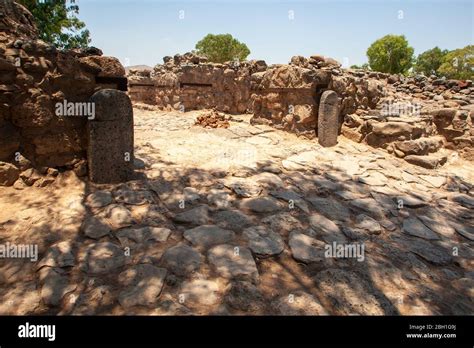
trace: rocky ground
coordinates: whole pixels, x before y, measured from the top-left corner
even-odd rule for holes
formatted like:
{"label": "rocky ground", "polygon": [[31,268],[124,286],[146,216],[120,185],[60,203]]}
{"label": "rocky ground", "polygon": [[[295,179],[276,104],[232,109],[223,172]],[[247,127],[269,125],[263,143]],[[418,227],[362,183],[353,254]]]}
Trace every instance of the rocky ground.
{"label": "rocky ground", "polygon": [[[463,160],[452,151],[446,150],[447,164],[433,171],[412,165],[384,151],[340,137],[338,146],[323,149],[315,140],[307,140],[264,125],[250,126],[250,115],[229,116],[229,128],[205,128],[194,124],[201,111],[182,113],[135,109],[136,180],[118,185],[94,185],[79,179],[73,171],[59,173],[52,184],[45,187],[0,187],[0,243],[35,244],[39,246],[39,261],[5,259],[0,261],[0,314],[200,314],[329,314],[340,315],[363,314],[373,315],[394,314],[473,314],[474,163]],[[331,258],[324,255],[325,246],[334,243],[364,246],[363,258]]]}

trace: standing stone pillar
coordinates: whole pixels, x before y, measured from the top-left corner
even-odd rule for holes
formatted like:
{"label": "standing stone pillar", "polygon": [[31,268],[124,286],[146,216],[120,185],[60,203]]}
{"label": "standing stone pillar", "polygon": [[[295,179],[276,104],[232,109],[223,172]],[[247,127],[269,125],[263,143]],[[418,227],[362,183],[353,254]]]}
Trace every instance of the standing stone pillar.
{"label": "standing stone pillar", "polygon": [[133,121],[133,109],[129,98],[126,93],[112,89],[102,89],[94,94],[89,101],[95,105],[95,115],[94,119],[89,119],[88,124],[88,144],[87,153],[88,159],[89,177],[92,182],[99,183],[116,183],[130,180],[133,173],[134,128]]}
{"label": "standing stone pillar", "polygon": [[339,102],[337,93],[331,90],[323,91],[320,101],[318,116],[318,139],[319,143],[324,147],[329,147],[337,145],[337,139],[339,128]]}

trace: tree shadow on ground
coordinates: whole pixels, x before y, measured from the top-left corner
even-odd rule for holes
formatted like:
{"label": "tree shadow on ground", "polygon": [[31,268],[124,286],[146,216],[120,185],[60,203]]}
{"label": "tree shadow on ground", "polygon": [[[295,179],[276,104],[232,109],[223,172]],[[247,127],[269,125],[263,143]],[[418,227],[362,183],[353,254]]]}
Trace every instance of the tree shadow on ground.
{"label": "tree shadow on ground", "polygon": [[[171,162],[159,163],[154,156],[149,158],[156,168],[137,171],[135,179],[120,185],[96,185],[86,182],[80,195],[58,210],[57,204],[62,200],[61,191],[49,190],[42,198],[13,194],[16,204],[24,210],[41,208],[41,219],[19,233],[26,226],[15,217],[1,225],[0,242],[30,243],[40,245],[40,259],[35,263],[18,260],[2,260],[0,297],[3,303],[13,302],[2,310],[4,314],[97,314],[285,314],[274,304],[280,299],[304,292],[313,296],[330,315],[350,315],[438,314],[447,315],[471,314],[474,308],[470,294],[472,283],[472,242],[455,232],[444,235],[437,232],[438,240],[427,241],[403,232],[403,222],[410,217],[430,216],[439,225],[454,223],[473,226],[472,212],[460,203],[449,200],[443,195],[417,195],[413,192],[381,193],[380,186],[367,185],[340,169],[321,163],[297,170],[283,170],[277,175],[283,182],[282,188],[272,183],[257,183],[261,189],[260,198],[276,190],[291,190],[301,197],[308,208],[307,212],[280,199],[279,209],[266,213],[256,213],[241,207],[244,200],[219,181],[228,174],[220,170],[184,169]],[[247,248],[248,244],[242,233],[245,228],[254,225],[270,225],[280,214],[288,214],[298,221],[297,226],[286,226],[273,230],[283,238],[286,247],[281,254],[269,257],[254,254],[260,281],[253,280],[256,292],[241,300],[261,302],[259,306],[245,306],[238,308],[228,300],[233,286],[243,279],[223,280],[208,262],[206,250],[200,250],[204,262],[198,270],[185,276],[168,272],[164,286],[155,307],[136,307],[124,310],[116,300],[123,289],[118,281],[118,274],[133,265],[147,263],[162,267],[162,255],[169,247],[182,243],[190,245],[183,237],[183,231],[198,225],[175,222],[175,215],[202,205],[208,206],[207,224],[223,225],[217,214],[224,210],[239,210],[249,218],[250,224],[234,227],[235,239],[228,244]],[[305,263],[296,261],[289,245],[290,233],[296,230],[327,243],[308,218],[317,212],[337,223],[348,243],[365,243],[365,258],[362,262],[349,258],[325,258],[319,262]],[[144,205],[125,204],[133,216],[132,226],[119,228],[96,240],[85,237],[80,228],[88,216],[103,214],[106,207],[93,210],[87,206],[86,197],[97,190],[108,190],[113,193],[122,188],[152,193]],[[87,259],[87,248],[93,243],[110,242],[124,248],[123,242],[117,238],[117,233],[125,228],[137,228],[145,226],[168,227],[172,232],[166,242],[130,241],[131,255],[124,265],[107,274],[93,275],[84,270]],[[180,303],[179,297],[184,281],[203,278],[222,282],[218,302],[211,305]],[[363,232],[352,234],[344,229],[353,227],[359,214],[370,216],[383,226],[379,234]],[[280,166],[280,160],[260,162],[256,167],[243,169],[239,174],[244,182],[265,171],[269,164]],[[229,200],[225,208],[213,206],[206,195],[212,189],[228,192]],[[36,269],[61,241],[70,242],[70,248],[51,258],[53,263]],[[406,199],[408,195],[423,201],[419,206],[398,208],[400,195]],[[191,186],[199,196],[190,199],[185,192]],[[300,308],[291,314],[319,314]],[[64,254],[74,259],[71,265],[64,259]],[[45,298],[49,298],[52,303],[46,305]],[[47,294],[40,300],[41,291]],[[53,264],[62,259],[63,264]],[[457,247],[458,255],[452,252]],[[449,191],[455,190],[451,184]]]}

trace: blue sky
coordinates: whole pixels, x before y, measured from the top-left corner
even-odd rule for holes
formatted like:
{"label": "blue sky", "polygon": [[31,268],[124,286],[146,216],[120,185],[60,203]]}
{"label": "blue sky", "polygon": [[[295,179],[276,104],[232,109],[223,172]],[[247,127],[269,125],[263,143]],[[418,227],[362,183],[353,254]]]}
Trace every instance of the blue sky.
{"label": "blue sky", "polygon": [[387,34],[404,34],[417,54],[436,46],[447,49],[453,49],[463,47],[474,42],[474,0],[299,0],[294,1],[262,0],[253,1],[239,0],[214,1],[208,0],[167,1],[161,0],[76,0],[80,8],[79,18],[84,21],[91,32],[92,45],[101,48],[105,54],[118,57],[124,65],[146,64],[152,66],[162,62],[162,56],[191,51],[197,42],[208,33],[229,33],[249,46],[251,53],[248,59],[263,59],[270,63],[287,63],[293,55],[309,56],[313,54],[320,54],[334,58],[346,65],[366,63],[365,51],[372,42]]}

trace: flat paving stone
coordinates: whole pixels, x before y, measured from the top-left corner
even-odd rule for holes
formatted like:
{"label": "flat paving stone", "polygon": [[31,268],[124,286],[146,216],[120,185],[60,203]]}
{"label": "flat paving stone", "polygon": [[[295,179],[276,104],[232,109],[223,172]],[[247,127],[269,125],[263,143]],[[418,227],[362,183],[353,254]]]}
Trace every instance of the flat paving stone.
{"label": "flat paving stone", "polygon": [[258,279],[258,271],[255,262],[249,249],[242,247],[226,244],[222,245],[219,245],[212,248],[207,252],[209,262],[220,275],[226,278],[233,278],[242,279],[249,278],[255,281]]}
{"label": "flat paving stone", "polygon": [[247,209],[257,213],[269,213],[277,211],[282,209],[282,208],[277,199],[272,197],[268,196],[266,197],[250,198],[245,200],[240,203],[240,209]]}
{"label": "flat paving stone", "polygon": [[238,210],[224,210],[216,213],[214,217],[215,223],[221,227],[226,229],[230,229],[235,231],[239,231],[248,226],[252,224],[252,219],[248,216]]}
{"label": "flat paving stone", "polygon": [[235,233],[230,230],[223,229],[215,225],[201,225],[201,226],[191,229],[184,231],[184,238],[190,242],[194,246],[204,248],[208,248],[215,245],[221,244],[225,244],[232,241],[235,237]]}
{"label": "flat paving stone", "polygon": [[318,213],[314,213],[309,216],[309,221],[310,225],[315,231],[318,237],[322,239],[327,243],[337,242],[340,243],[345,243],[346,239],[343,233],[337,225],[331,220],[327,218],[323,215]]}
{"label": "flat paving stone", "polygon": [[183,223],[187,223],[197,225],[202,225],[208,223],[209,219],[209,207],[206,205],[202,205],[191,209],[177,214],[173,216],[173,220],[177,222]]}
{"label": "flat paving stone", "polygon": [[84,221],[81,227],[82,232],[88,237],[94,239],[99,239],[110,234],[111,230],[110,226],[97,218],[93,216],[88,216]]}
{"label": "flat paving stone", "polygon": [[122,307],[127,308],[139,305],[140,306],[154,307],[162,290],[167,273],[166,269],[156,267],[149,264],[139,264],[123,272],[119,276],[119,282],[126,288],[120,292],[118,300]]}
{"label": "flat paving stone", "polygon": [[289,244],[293,258],[299,261],[306,263],[316,262],[320,262],[324,261],[325,257],[325,247],[326,243],[299,232],[292,232],[289,237]]}
{"label": "flat paving stone", "polygon": [[429,240],[438,240],[441,238],[437,234],[430,229],[417,218],[412,217],[404,220],[403,223],[402,231],[407,234],[417,237]]}
{"label": "flat paving stone", "polygon": [[101,208],[106,206],[112,203],[113,199],[111,192],[107,191],[97,191],[93,193],[88,195],[86,199],[86,203],[89,207],[94,208]]}
{"label": "flat paving stone", "polygon": [[264,256],[270,256],[280,254],[284,249],[284,243],[280,235],[263,226],[256,226],[247,228],[243,231],[243,235],[248,241],[248,245],[252,252],[259,255]]}
{"label": "flat paving stone", "polygon": [[115,244],[108,242],[103,242],[101,243],[95,243],[90,245],[87,249],[86,260],[87,272],[91,274],[107,274],[120,268],[124,266],[126,261],[125,256],[124,250]]}
{"label": "flat paving stone", "polygon": [[294,191],[290,190],[279,190],[277,191],[270,191],[270,195],[283,200],[301,209],[304,213],[309,213],[309,209],[308,205],[301,195],[300,195]]}
{"label": "flat paving stone", "polygon": [[195,280],[186,281],[181,285],[180,293],[183,297],[183,304],[188,305],[196,305],[211,306],[216,304],[219,300],[221,288],[218,283],[218,282],[210,280],[202,279],[193,279]]}
{"label": "flat paving stone", "polygon": [[162,257],[162,266],[171,272],[179,276],[185,276],[197,270],[201,266],[202,258],[201,254],[193,248],[189,246],[185,245],[177,245],[166,250]]}

